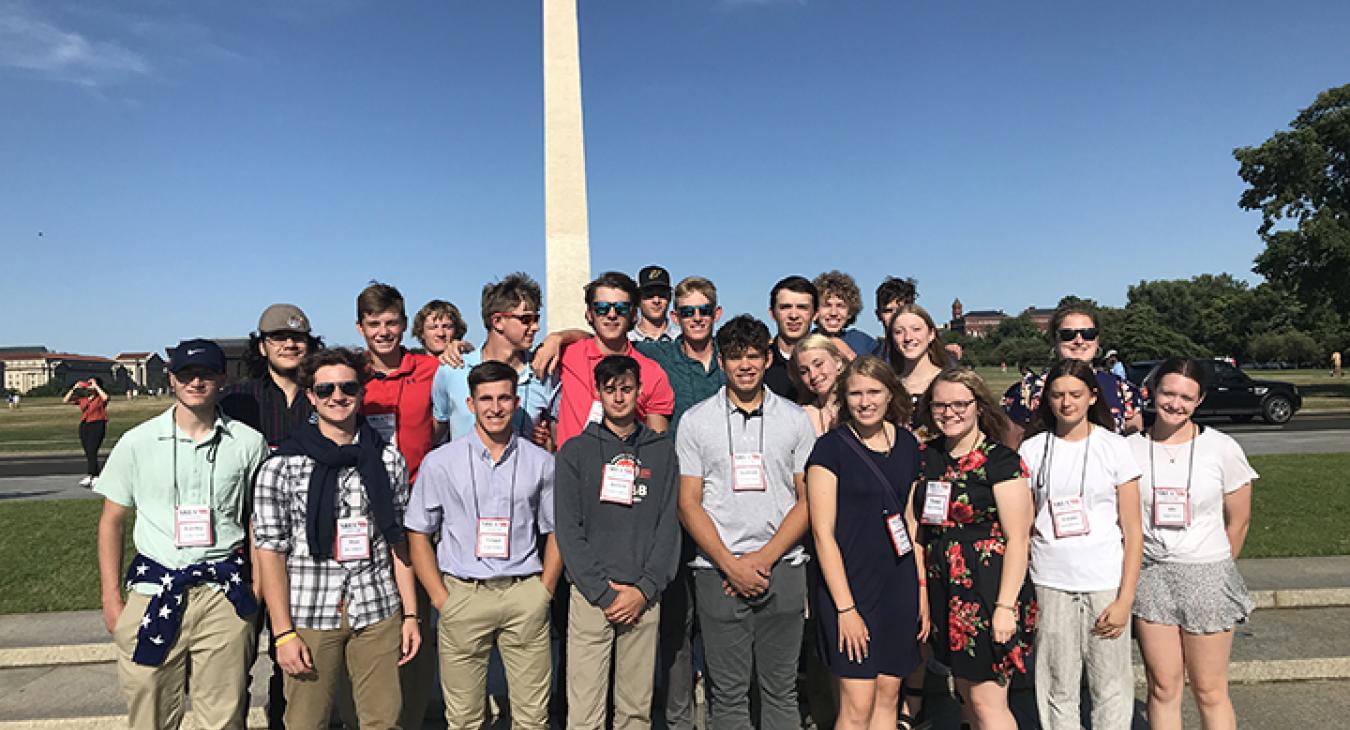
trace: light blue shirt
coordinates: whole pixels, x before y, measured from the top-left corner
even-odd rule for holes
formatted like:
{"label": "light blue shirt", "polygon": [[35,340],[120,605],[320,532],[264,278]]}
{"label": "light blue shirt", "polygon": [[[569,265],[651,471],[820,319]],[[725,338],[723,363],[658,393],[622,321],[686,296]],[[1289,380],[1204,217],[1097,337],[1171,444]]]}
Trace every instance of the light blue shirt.
{"label": "light blue shirt", "polygon": [[[468,375],[471,368],[482,363],[481,349],[464,355],[462,367],[456,368],[442,364],[434,377],[432,388],[433,417],[435,421],[449,424],[448,441],[473,432],[475,419],[466,402],[469,397]],[[520,402],[513,419],[513,430],[518,434],[529,437],[540,418],[545,415],[557,421],[559,382],[556,374],[542,380],[535,376],[528,364],[518,373],[517,392]]]}
{"label": "light blue shirt", "polygon": [[[440,571],[462,579],[481,579],[529,576],[543,571],[538,536],[554,532],[554,456],[525,439],[514,436],[496,463],[476,432],[471,432],[433,450],[422,463],[405,516],[405,527],[426,534],[441,532],[437,555]],[[476,550],[479,518],[510,518],[508,558],[478,557]]]}

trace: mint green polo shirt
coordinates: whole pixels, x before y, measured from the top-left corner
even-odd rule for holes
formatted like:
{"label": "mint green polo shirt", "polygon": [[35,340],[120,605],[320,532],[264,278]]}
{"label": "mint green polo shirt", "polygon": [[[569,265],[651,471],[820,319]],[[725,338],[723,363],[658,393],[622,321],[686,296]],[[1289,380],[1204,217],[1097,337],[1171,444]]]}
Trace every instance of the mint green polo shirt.
{"label": "mint green polo shirt", "polygon": [[[94,491],[115,503],[137,511],[133,540],[138,551],[168,568],[176,570],[201,561],[224,559],[246,543],[246,531],[254,474],[271,452],[262,434],[236,420],[218,414],[212,432],[201,441],[194,441],[177,428],[173,418],[174,406],[126,432],[112,450]],[[200,547],[176,547],[174,537],[176,504],[212,506],[214,544]],[[155,584],[136,584],[138,592],[153,594]]]}
{"label": "mint green polo shirt", "polygon": [[683,334],[672,340],[635,342],[634,347],[642,354],[657,362],[665,372],[675,396],[674,407],[669,426],[670,436],[674,439],[681,418],[686,411],[694,405],[716,394],[726,381],[725,375],[719,365],[717,348],[713,345],[713,356],[709,367],[705,368],[703,363],[686,355],[683,349]]}

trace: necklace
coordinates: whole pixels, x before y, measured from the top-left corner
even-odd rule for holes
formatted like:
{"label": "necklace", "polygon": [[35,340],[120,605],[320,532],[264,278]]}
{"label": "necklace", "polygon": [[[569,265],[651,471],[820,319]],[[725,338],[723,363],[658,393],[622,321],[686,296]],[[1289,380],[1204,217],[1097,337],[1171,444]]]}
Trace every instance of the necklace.
{"label": "necklace", "polygon": [[[885,451],[881,453],[888,458],[893,448],[893,442],[885,427],[885,424],[883,424],[880,431],[886,445]],[[860,443],[870,449],[872,448],[856,429],[851,422],[849,428]]]}

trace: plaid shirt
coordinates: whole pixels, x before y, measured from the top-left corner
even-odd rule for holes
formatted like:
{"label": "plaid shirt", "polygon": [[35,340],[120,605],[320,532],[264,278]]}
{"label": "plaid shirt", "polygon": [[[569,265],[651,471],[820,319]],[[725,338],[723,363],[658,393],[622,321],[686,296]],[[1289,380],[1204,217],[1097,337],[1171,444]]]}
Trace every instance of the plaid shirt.
{"label": "plaid shirt", "polygon": [[[371,522],[371,559],[340,562],[333,559],[312,559],[305,530],[307,495],[314,461],[307,456],[274,456],[263,463],[254,485],[253,530],[257,548],[286,554],[291,618],[296,627],[318,630],[339,630],[344,604],[352,630],[358,630],[401,612],[401,602],[393,574],[391,555],[387,542]],[[353,467],[344,469],[339,476],[339,508],[341,517],[370,516],[368,499],[357,470]],[[382,455],[394,496],[396,518],[401,525],[410,495],[405,460],[395,448],[386,444]]]}

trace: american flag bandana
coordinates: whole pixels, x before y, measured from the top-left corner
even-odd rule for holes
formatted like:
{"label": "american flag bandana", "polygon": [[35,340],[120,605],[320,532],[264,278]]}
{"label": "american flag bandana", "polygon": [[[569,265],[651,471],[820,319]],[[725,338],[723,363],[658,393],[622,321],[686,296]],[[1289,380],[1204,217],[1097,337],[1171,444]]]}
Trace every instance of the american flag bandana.
{"label": "american flag bandana", "polygon": [[230,557],[219,561],[203,561],[178,570],[172,570],[139,553],[128,567],[125,581],[128,590],[136,583],[157,583],[157,592],[151,597],[137,633],[137,642],[132,658],[135,663],[147,666],[158,666],[164,661],[180,630],[188,588],[205,583],[217,583],[224,586],[226,595],[240,618],[247,619],[259,610],[251,585],[251,567],[241,550]]}

